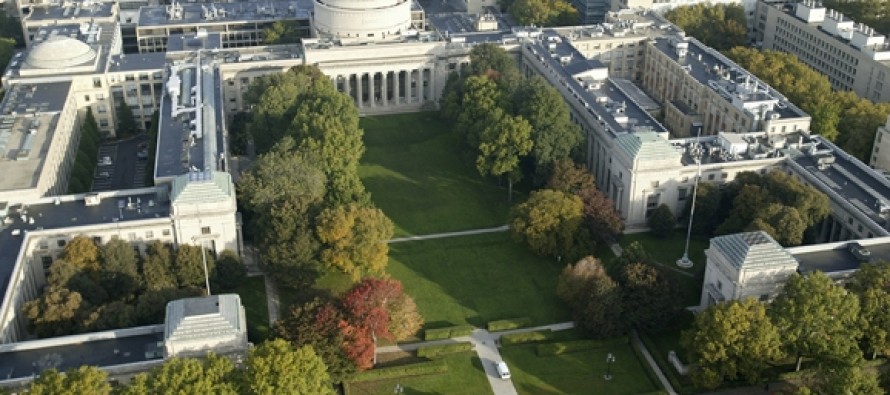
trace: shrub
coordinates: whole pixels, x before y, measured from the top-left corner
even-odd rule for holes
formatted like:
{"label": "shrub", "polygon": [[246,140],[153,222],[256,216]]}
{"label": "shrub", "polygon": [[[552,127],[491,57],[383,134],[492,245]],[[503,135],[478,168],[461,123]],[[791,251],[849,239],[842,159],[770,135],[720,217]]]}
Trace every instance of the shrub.
{"label": "shrub", "polygon": [[542,342],[550,340],[553,338],[553,333],[548,330],[543,330],[539,331],[509,334],[501,336],[500,340],[501,344],[505,346],[518,344]]}
{"label": "shrub", "polygon": [[502,320],[492,321],[487,324],[487,331],[500,331],[520,328],[525,327],[530,325],[532,321],[529,317],[519,317],[521,318],[508,319]]}
{"label": "shrub", "polygon": [[376,380],[412,376],[439,374],[447,372],[448,366],[444,360],[429,361],[406,365],[374,369],[358,373],[351,381],[355,382]]}
{"label": "shrub", "polygon": [[417,356],[431,359],[439,356],[461,352],[469,351],[473,349],[472,343],[468,342],[461,342],[461,343],[441,345],[421,347],[417,351]]}
{"label": "shrub", "polygon": [[473,326],[466,325],[462,326],[455,326],[442,328],[428,329],[424,331],[424,340],[438,340],[471,335],[473,330],[476,329]]}
{"label": "shrub", "polygon": [[536,347],[536,354],[539,356],[547,356],[556,355],[600,348],[612,345],[627,344],[628,340],[627,335],[603,340],[583,340],[564,342],[541,344]]}

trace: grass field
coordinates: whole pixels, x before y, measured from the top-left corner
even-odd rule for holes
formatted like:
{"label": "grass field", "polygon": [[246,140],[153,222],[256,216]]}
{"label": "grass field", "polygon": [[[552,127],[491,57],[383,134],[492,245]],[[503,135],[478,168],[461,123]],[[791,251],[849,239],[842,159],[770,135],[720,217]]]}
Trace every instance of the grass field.
{"label": "grass field", "polygon": [[499,188],[494,181],[482,179],[469,161],[462,157],[459,140],[447,124],[441,121],[434,112],[361,118],[361,125],[365,131],[366,151],[359,170],[361,178],[376,204],[395,222],[395,237],[499,226],[505,224],[508,207],[505,188]]}
{"label": "grass field", "polygon": [[248,277],[235,291],[241,298],[242,303],[244,307],[248,325],[248,336],[250,341],[254,343],[258,343],[267,338],[270,330],[267,301],[263,276],[256,276],[254,277]]}
{"label": "grass field", "polygon": [[[542,357],[536,355],[534,345],[511,346],[501,349],[501,354],[510,368],[513,382],[520,395],[583,394],[633,395],[655,391],[660,388],[648,378],[645,372],[646,367],[637,358],[630,345],[624,344],[599,349]],[[609,369],[612,377],[608,382],[603,378],[607,370],[606,359],[608,353],[613,353],[615,361]]]}
{"label": "grass field", "polygon": [[492,320],[521,317],[530,317],[535,325],[548,324],[570,320],[570,313],[566,305],[555,296],[556,281],[562,266],[551,260],[534,255],[523,246],[511,240],[507,232],[454,238],[391,244],[388,272],[402,282],[407,292],[413,296],[429,327],[470,324],[482,327],[487,322]]}
{"label": "grass field", "polygon": [[474,352],[466,352],[443,357],[448,363],[448,372],[443,374],[372,381],[346,383],[348,395],[384,395],[393,394],[397,384],[404,388],[403,395],[462,394],[484,395],[493,393],[492,392],[479,359]]}

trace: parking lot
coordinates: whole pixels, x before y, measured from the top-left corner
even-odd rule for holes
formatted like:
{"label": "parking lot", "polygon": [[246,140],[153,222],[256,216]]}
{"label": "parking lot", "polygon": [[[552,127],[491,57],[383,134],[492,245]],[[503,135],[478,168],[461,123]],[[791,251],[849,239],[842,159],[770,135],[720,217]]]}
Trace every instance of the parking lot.
{"label": "parking lot", "polygon": [[147,158],[147,135],[140,135],[129,139],[104,143],[98,148],[98,164],[95,171],[91,190],[95,192],[102,191],[140,188],[145,186],[146,171],[150,171],[151,167]]}

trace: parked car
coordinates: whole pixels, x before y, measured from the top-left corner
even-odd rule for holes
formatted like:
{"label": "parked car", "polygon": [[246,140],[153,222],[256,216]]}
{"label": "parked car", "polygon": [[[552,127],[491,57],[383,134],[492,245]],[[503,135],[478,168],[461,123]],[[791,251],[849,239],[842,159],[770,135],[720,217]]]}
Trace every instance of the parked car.
{"label": "parked car", "polygon": [[506,380],[511,378],[511,375],[509,370],[505,362],[501,361],[502,362],[496,362],[496,367],[498,375],[501,379]]}
{"label": "parked car", "polygon": [[137,152],[137,159],[143,160],[148,158],[148,150],[146,149],[144,149]]}
{"label": "parked car", "polygon": [[99,164],[101,166],[109,166],[113,164],[112,161],[112,159],[108,156],[104,156],[100,159]]}
{"label": "parked car", "polygon": [[866,262],[869,261],[871,255],[870,251],[861,245],[857,242],[852,242],[848,244],[848,248],[852,255],[858,260],[862,262]]}
{"label": "parked car", "polygon": [[101,179],[107,179],[111,177],[111,176],[110,172],[106,171],[102,171],[97,173],[96,178]]}

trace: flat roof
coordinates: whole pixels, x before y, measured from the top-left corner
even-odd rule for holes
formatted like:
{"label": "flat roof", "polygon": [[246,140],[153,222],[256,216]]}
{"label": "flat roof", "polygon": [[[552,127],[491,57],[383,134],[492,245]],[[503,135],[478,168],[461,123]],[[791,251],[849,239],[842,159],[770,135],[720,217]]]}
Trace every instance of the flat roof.
{"label": "flat roof", "polygon": [[80,1],[68,1],[61,3],[54,3],[49,7],[33,7],[26,21],[60,20],[105,18],[115,17],[113,7],[114,3],[110,2]]}
{"label": "flat roof", "polygon": [[151,6],[141,7],[139,11],[138,28],[158,26],[206,24],[224,24],[236,22],[246,22],[309,19],[314,6],[311,0],[294,0],[290,1],[248,2],[220,3],[175,3],[181,7],[181,11],[174,11],[173,6]]}
{"label": "flat roof", "polygon": [[71,90],[71,82],[57,82],[31,85],[19,84],[13,86],[0,105],[0,172],[5,175],[0,180],[0,191],[7,191],[36,188],[55,133],[60,114]]}
{"label": "flat roof", "polygon": [[[843,243],[831,249],[817,251],[795,252],[792,248],[792,255],[797,259],[800,264],[798,271],[802,273],[806,273],[816,271],[821,271],[827,273],[840,272],[859,269],[863,262],[856,258],[848,249],[848,245],[854,241],[848,243]],[[890,261],[890,242],[880,243],[881,244],[867,245],[862,246],[870,252],[869,262]]]}
{"label": "flat roof", "polygon": [[[47,230],[89,225],[116,223],[158,218],[168,218],[171,211],[169,201],[160,197],[167,193],[161,193],[166,186],[161,186],[156,188],[99,194],[102,198],[98,205],[86,206],[83,195],[60,197],[56,205],[56,198],[44,198],[37,202],[22,206],[11,207],[5,221],[0,221],[0,292],[5,292],[24,239],[23,235],[13,235],[14,231],[24,232],[38,230]],[[26,215],[27,223],[23,221],[22,213]]]}
{"label": "flat roof", "polygon": [[108,72],[123,72],[130,71],[151,70],[155,71],[163,69],[166,63],[166,54],[162,52],[157,52],[153,53],[145,53],[121,55],[115,55],[111,57]]}
{"label": "flat roof", "polygon": [[14,351],[0,353],[0,380],[5,380],[37,376],[44,370],[55,368],[62,372],[84,365],[106,367],[130,363],[163,359],[163,353],[158,351],[158,343],[163,341],[163,332],[149,334],[91,341],[80,343],[26,350]]}

